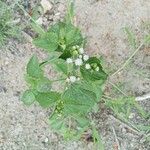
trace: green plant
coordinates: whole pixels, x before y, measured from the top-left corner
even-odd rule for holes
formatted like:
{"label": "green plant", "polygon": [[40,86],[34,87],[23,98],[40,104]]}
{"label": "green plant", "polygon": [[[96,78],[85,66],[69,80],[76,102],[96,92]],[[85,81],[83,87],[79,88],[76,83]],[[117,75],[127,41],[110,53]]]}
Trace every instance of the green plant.
{"label": "green plant", "polygon": [[[108,76],[105,72],[102,66],[102,59],[95,57],[90,57],[84,52],[86,42],[79,29],[73,23],[73,18],[74,14],[73,9],[73,5],[71,2],[71,7],[69,7],[68,12],[63,22],[59,22],[50,27],[46,33],[40,26],[36,25],[36,23],[30,16],[30,20],[33,22],[34,29],[38,32],[39,36],[32,41],[36,46],[45,50],[46,50],[49,56],[44,60],[40,62],[39,61],[36,55],[32,56],[27,65],[26,71],[26,80],[29,85],[29,89],[23,93],[22,100],[26,105],[30,105],[37,101],[42,108],[54,108],[49,118],[49,123],[51,128],[55,131],[60,134],[66,139],[77,139],[81,138],[82,134],[90,128],[92,130],[94,142],[97,142],[99,146],[99,149],[104,149],[100,138],[93,121],[88,114],[94,109],[97,109],[97,103],[99,103],[102,97],[103,93],[104,86]],[[135,102],[135,98],[131,97],[124,97],[119,99],[108,101],[108,98],[105,98],[106,106],[112,109],[117,116],[122,117],[128,119],[130,113],[133,108],[136,108],[142,116],[146,118],[147,116],[140,106]],[[136,49],[135,51],[123,65],[122,67],[113,74],[114,75],[123,70],[132,58],[145,43],[150,40],[148,36],[138,48],[133,33],[132,35],[127,27],[125,30],[127,32],[129,40],[133,48]],[[50,77],[45,75],[44,66],[51,65],[56,72],[56,78],[52,80]],[[125,96],[128,96],[118,88],[119,87],[110,82],[109,82],[112,86]],[[60,90],[56,90],[53,86],[56,82]],[[24,11],[21,5],[17,5]]]}
{"label": "green plant", "polygon": [[[51,27],[50,27],[48,31],[40,33],[38,38],[34,39],[33,43],[37,46],[47,51],[51,56],[39,63],[37,56],[34,54],[27,64],[26,82],[31,86],[27,91],[25,91],[22,97],[22,101],[27,105],[31,105],[35,101],[39,103],[43,108],[47,108],[52,107],[53,111],[49,119],[49,123],[51,128],[63,136],[67,139],[69,138],[78,139],[88,128],[92,128],[94,132],[93,135],[97,135],[95,128],[91,125],[91,121],[88,114],[92,109],[101,99],[103,91],[103,87],[107,78],[107,74],[105,73],[101,64],[101,60],[96,57],[90,57],[86,54],[84,50],[85,44],[85,39],[82,35],[79,29],[73,25],[73,9],[72,4],[64,21],[57,23]],[[47,78],[44,73],[44,66],[51,64],[55,70],[59,74],[56,80],[50,80],[48,76]],[[63,87],[61,91],[55,91],[53,85],[55,82],[62,87]]]}
{"label": "green plant", "polygon": [[9,37],[18,37],[19,33],[19,27],[16,26],[17,21],[15,19],[14,21],[13,10],[10,6],[7,6],[7,4],[1,1],[0,2],[0,46],[2,46]]}

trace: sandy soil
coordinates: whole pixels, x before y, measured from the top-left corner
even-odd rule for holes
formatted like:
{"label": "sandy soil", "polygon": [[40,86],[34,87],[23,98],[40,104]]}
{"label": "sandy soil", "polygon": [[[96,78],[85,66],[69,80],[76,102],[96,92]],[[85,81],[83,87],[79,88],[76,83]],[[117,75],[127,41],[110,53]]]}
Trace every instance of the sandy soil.
{"label": "sandy soil", "polygon": [[[30,107],[25,107],[20,100],[20,93],[26,89],[26,85],[24,79],[25,67],[29,59],[33,53],[37,53],[39,57],[44,57],[45,53],[36,48],[29,42],[18,42],[15,40],[9,40],[6,47],[0,50],[0,150],[89,150],[93,148],[93,143],[75,142],[65,142],[57,135],[51,131],[47,123],[47,118],[49,114],[49,110],[44,110],[37,105],[36,104]],[[118,69],[125,60],[130,56],[133,51],[130,47],[125,35],[123,31],[123,27],[128,26],[136,33],[139,41],[140,42],[144,33],[149,32],[145,26],[149,22],[150,16],[150,5],[149,0],[119,0],[76,0],[76,6],[77,22],[83,32],[88,38],[88,42],[87,47],[88,53],[92,55],[99,54],[103,56],[105,60],[107,69],[109,67],[109,72],[113,72]],[[123,91],[129,95],[133,95],[138,96],[150,92],[150,49],[147,47],[143,47],[132,60],[132,63],[123,71],[120,74],[110,78],[111,82],[117,84]],[[97,127],[103,138],[103,142],[106,150],[116,150],[115,145],[116,143],[114,133],[112,129],[112,124],[122,149],[120,150],[149,150],[150,146],[148,142],[142,141],[141,142],[142,136],[129,130],[122,124],[109,117],[109,112],[101,106],[101,111],[93,116],[97,123]],[[57,5],[53,5],[53,14],[51,17],[55,19],[49,22],[50,24],[57,20],[61,19],[63,16],[65,8],[65,2],[62,0]],[[116,97],[121,95],[113,89],[109,84],[105,92]],[[133,118],[133,122],[138,123],[150,124],[150,120],[144,120],[137,116]],[[149,111],[150,103],[148,100],[141,103],[147,111]],[[142,75],[138,73],[143,71]]]}

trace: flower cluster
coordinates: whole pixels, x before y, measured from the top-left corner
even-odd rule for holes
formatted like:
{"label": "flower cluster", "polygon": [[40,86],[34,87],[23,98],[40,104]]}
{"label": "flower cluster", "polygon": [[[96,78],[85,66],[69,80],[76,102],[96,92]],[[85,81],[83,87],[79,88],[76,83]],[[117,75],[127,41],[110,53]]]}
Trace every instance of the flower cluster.
{"label": "flower cluster", "polygon": [[[84,51],[83,47],[79,47],[78,45],[74,46],[73,46],[71,50],[72,57],[71,55],[71,57],[66,59],[67,64],[74,64],[76,66],[82,66],[82,64],[85,68],[86,69],[92,72],[95,71],[97,71],[97,73],[100,69],[97,63],[93,62],[91,64],[90,59],[88,55],[84,53]],[[81,79],[77,77],[72,75],[73,76],[69,76],[66,80],[66,82],[71,83],[73,83]]]}
{"label": "flower cluster", "polygon": [[78,46],[78,45],[74,46],[72,48],[72,57],[71,58],[67,58],[66,62],[69,64],[73,63],[77,66],[79,66],[83,65],[84,61],[87,61],[89,58],[89,56],[85,54],[84,53],[84,49],[83,48]]}
{"label": "flower cluster", "polygon": [[66,80],[69,84],[69,82],[73,83],[80,80],[80,78],[79,77],[71,76],[66,79]]}

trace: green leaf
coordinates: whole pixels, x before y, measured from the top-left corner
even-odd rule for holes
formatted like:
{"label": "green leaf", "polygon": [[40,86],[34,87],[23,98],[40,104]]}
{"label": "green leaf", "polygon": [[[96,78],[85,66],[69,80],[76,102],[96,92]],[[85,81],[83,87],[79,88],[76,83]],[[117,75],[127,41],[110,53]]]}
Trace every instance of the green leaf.
{"label": "green leaf", "polygon": [[33,43],[38,47],[42,48],[50,52],[55,51],[57,49],[58,45],[58,35],[56,33],[52,32],[48,32],[43,35],[35,39],[34,39]]}
{"label": "green leaf", "polygon": [[36,88],[38,92],[41,92],[45,93],[50,91],[52,86],[52,83],[49,79],[45,78],[41,78],[37,83],[37,88]]}
{"label": "green leaf", "polygon": [[79,29],[72,24],[70,23],[60,22],[56,24],[51,27],[48,31],[49,32],[51,32],[57,34],[59,41],[58,39],[59,45],[60,47],[62,43],[64,46],[65,44],[65,47],[70,49],[71,46],[77,45],[81,45],[83,41],[83,38]]}
{"label": "green leaf", "polygon": [[82,81],[81,83],[83,88],[93,92],[95,93],[97,98],[96,101],[99,102],[101,97],[102,97],[104,87],[103,87],[105,82],[103,81],[105,80],[100,80],[98,81],[94,81],[96,82],[90,81]]}
{"label": "green leaf", "polygon": [[63,72],[66,76],[68,73],[67,62],[66,64],[65,60],[61,59],[58,59],[54,61],[54,65],[56,69],[57,70]]}
{"label": "green leaf", "polygon": [[33,22],[30,23],[33,30],[41,36],[44,34],[46,33],[42,31],[44,31],[40,25],[36,24]]}
{"label": "green leaf", "polygon": [[64,101],[64,112],[68,114],[69,113],[75,113],[80,114],[87,113],[94,105],[96,101],[96,94],[93,92],[86,89],[81,86],[83,85],[79,83],[75,83],[71,85],[70,85],[67,90],[66,90],[62,96],[62,100]]}
{"label": "green leaf", "polygon": [[67,9],[68,7],[67,12],[67,13],[65,17],[65,22],[68,23],[73,23],[74,11],[74,2],[70,1],[68,1]]}
{"label": "green leaf", "polygon": [[60,116],[56,113],[54,113],[49,119],[49,123],[51,128],[56,132],[63,136],[64,137],[68,135],[70,130],[66,124],[67,121],[65,117],[64,116]]}
{"label": "green leaf", "polygon": [[89,81],[93,81],[104,80],[104,82],[107,78],[107,74],[104,72],[102,67],[101,64],[100,60],[95,57],[91,57],[86,63],[93,64],[91,63],[96,63],[99,68],[99,71],[95,71],[91,69],[89,70],[88,71],[85,67],[85,64],[81,66],[80,71],[84,79]]}
{"label": "green leaf", "polygon": [[94,143],[97,143],[97,149],[100,150],[104,150],[104,146],[100,135],[98,131],[96,130],[95,126],[92,126],[93,135],[94,139]]}
{"label": "green leaf", "polygon": [[51,91],[46,93],[41,93],[39,92],[36,96],[36,101],[38,101],[41,106],[45,108],[49,107],[53,105],[59,100],[60,100],[60,94],[56,92]]}
{"label": "green leaf", "polygon": [[43,74],[43,73],[39,65],[38,59],[36,55],[32,56],[32,57],[27,65],[27,74],[32,77],[35,78],[40,78]]}
{"label": "green leaf", "polygon": [[67,48],[68,46],[81,45],[82,44],[83,38],[79,29],[73,25],[71,24],[66,24],[66,36],[65,36]]}
{"label": "green leaf", "polygon": [[31,88],[34,89],[36,88],[37,84],[37,78],[32,77],[27,74],[26,73],[25,78],[26,81],[30,86],[31,84]]}
{"label": "green leaf", "polygon": [[26,90],[23,94],[21,99],[25,105],[29,105],[28,106],[32,104],[35,100],[35,96],[32,90]]}
{"label": "green leaf", "polygon": [[74,116],[74,117],[78,123],[79,125],[79,127],[84,128],[82,127],[89,126],[89,124],[90,124],[88,119],[82,116],[78,115],[76,116]]}

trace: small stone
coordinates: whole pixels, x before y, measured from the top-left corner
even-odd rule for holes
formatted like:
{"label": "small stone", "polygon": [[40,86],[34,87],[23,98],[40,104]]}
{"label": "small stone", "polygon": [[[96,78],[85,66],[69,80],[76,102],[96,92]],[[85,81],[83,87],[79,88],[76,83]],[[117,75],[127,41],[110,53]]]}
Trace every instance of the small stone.
{"label": "small stone", "polygon": [[10,63],[7,61],[5,61],[5,65],[8,65]]}
{"label": "small stone", "polygon": [[60,13],[59,12],[54,15],[56,16],[60,16]]}
{"label": "small stone", "polygon": [[125,133],[126,133],[126,129],[124,128],[122,128],[122,132]]}
{"label": "small stone", "polygon": [[44,142],[46,143],[50,140],[48,138],[45,138]]}
{"label": "small stone", "polygon": [[61,3],[58,7],[58,10],[59,12],[63,12],[65,10],[65,6],[62,4]]}
{"label": "small stone", "polygon": [[48,0],[41,0],[41,4],[44,10],[44,14],[45,13],[50,10],[51,10],[53,6],[52,5]]}
{"label": "small stone", "polygon": [[129,115],[129,119],[133,119],[135,115],[136,114],[132,113]]}
{"label": "small stone", "polygon": [[43,20],[41,16],[40,19],[39,17],[36,21],[37,24],[42,25],[43,24]]}

